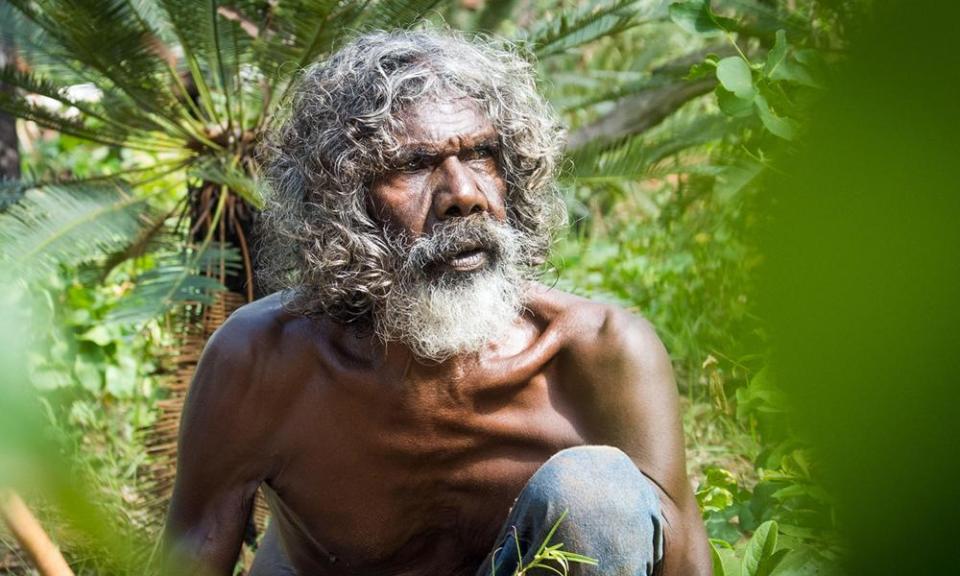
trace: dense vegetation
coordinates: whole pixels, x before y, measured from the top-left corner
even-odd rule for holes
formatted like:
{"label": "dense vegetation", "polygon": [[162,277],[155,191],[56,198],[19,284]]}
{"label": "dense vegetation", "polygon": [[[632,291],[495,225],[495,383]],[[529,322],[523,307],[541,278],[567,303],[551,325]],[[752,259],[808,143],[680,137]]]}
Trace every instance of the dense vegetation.
{"label": "dense vegetation", "polygon": [[[842,59],[854,4],[795,0],[595,1],[582,6],[552,1],[416,1],[360,3],[298,0],[194,3],[170,0],[10,2],[4,8],[4,35],[16,44],[21,59],[0,69],[0,81],[18,90],[0,93],[0,108],[20,118],[23,178],[1,184],[0,250],[4,271],[5,319],[31,330],[10,345],[24,346],[29,395],[3,390],[0,409],[24,414],[9,448],[61,473],[31,475],[21,466],[0,465],[0,482],[26,491],[78,574],[139,573],[156,540],[157,512],[151,505],[150,465],[157,456],[145,432],[157,423],[174,352],[200,311],[228,292],[254,298],[252,221],[261,201],[253,145],[282,105],[285,88],[298,66],[323,57],[358,29],[411,25],[424,17],[456,28],[504,35],[538,63],[544,91],[569,125],[567,160],[561,177],[571,216],[570,233],[558,244],[544,280],[572,291],[619,303],[651,319],[671,353],[684,403],[689,468],[715,551],[715,574],[802,576],[832,573],[842,552],[829,494],[821,486],[818,460],[790,428],[786,403],[770,375],[765,323],[756,303],[755,271],[763,259],[756,239],[764,227],[764,181],[779,172],[805,134],[808,110],[830,83],[830,67]],[[0,531],[0,569],[24,565],[9,537]],[[98,89],[90,100],[69,86],[92,85]],[[36,398],[42,408],[31,421]]]}

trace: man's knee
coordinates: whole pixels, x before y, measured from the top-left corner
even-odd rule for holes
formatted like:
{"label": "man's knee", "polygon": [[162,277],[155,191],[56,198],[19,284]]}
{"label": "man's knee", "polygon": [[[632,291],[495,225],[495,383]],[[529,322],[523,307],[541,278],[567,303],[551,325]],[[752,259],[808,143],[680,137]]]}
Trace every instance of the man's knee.
{"label": "man's knee", "polygon": [[549,459],[531,478],[525,491],[532,497],[564,505],[581,513],[592,510],[602,514],[644,510],[659,514],[659,499],[653,484],[639,470],[628,456],[617,448],[608,446],[580,446],[562,450]]}
{"label": "man's knee", "polygon": [[520,514],[540,517],[549,528],[566,512],[566,517],[558,529],[555,540],[565,542],[565,548],[596,557],[600,562],[598,574],[650,574],[663,555],[663,539],[659,497],[652,482],[642,474],[629,457],[617,448],[606,446],[581,446],[560,451],[544,464],[531,478],[517,503]]}

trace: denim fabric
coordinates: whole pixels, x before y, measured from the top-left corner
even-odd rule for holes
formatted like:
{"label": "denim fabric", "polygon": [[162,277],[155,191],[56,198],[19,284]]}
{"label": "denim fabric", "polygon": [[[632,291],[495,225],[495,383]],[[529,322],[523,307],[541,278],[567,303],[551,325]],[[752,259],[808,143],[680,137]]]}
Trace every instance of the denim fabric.
{"label": "denim fabric", "polygon": [[[571,564],[569,575],[638,576],[652,575],[662,559],[663,541],[659,499],[652,484],[621,450],[606,446],[581,446],[560,451],[544,464],[528,482],[516,501],[498,538],[498,544],[478,572],[476,576],[513,576],[518,568],[518,549],[514,534],[518,535],[523,566],[529,565],[550,529],[566,510],[567,515],[550,540],[550,546],[562,542],[564,550],[593,557],[599,561],[598,566]],[[541,569],[528,572],[532,574],[553,574]]]}
{"label": "denim fabric", "polygon": [[[561,450],[539,468],[520,493],[497,539],[497,544],[478,571],[476,576],[514,576],[521,557],[524,566],[529,565],[548,532],[566,510],[567,515],[550,540],[550,545],[563,543],[563,549],[597,559],[599,566],[571,564],[569,576],[650,576],[662,559],[663,541],[659,499],[652,484],[621,450],[607,446],[582,446]],[[288,563],[275,529],[267,529],[249,576],[295,576],[296,572]],[[553,574],[550,570],[539,569],[528,572],[531,576]],[[519,536],[520,559],[514,533]]]}

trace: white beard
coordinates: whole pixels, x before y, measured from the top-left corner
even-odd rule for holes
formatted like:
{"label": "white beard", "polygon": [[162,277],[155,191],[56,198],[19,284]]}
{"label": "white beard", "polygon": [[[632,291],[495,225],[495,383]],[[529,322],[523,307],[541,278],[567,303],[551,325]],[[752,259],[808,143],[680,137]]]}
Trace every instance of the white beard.
{"label": "white beard", "polygon": [[519,316],[523,307],[523,283],[500,267],[478,273],[473,277],[457,283],[422,284],[404,294],[388,299],[380,317],[380,332],[389,340],[397,340],[405,343],[418,358],[440,362],[453,356],[477,353],[486,345],[504,335]]}

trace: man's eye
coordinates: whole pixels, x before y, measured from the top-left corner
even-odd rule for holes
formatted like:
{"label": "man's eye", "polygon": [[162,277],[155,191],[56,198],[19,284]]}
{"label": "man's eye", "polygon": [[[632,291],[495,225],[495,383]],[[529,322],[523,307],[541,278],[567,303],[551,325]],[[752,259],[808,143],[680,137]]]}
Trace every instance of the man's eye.
{"label": "man's eye", "polygon": [[495,154],[493,149],[489,147],[482,147],[471,150],[467,155],[468,160],[493,158]]}
{"label": "man's eye", "polygon": [[419,157],[408,160],[404,162],[400,165],[399,170],[403,172],[415,172],[419,171],[423,169],[425,165],[424,159]]}

